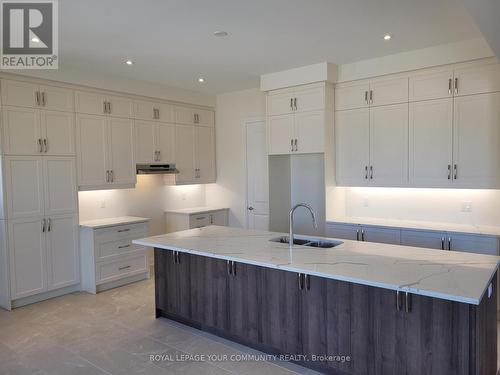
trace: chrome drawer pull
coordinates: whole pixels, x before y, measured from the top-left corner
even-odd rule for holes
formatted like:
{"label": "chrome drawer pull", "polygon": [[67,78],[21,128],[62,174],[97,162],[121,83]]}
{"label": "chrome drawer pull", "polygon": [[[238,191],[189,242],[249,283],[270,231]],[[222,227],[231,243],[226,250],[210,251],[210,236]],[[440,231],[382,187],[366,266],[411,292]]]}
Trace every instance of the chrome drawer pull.
{"label": "chrome drawer pull", "polygon": [[126,245],[118,246],[119,249],[127,248],[131,246],[129,243],[128,245]]}
{"label": "chrome drawer pull", "polygon": [[196,217],[196,220],[202,220],[206,219],[206,217]]}
{"label": "chrome drawer pull", "polygon": [[123,270],[131,268],[131,266],[129,265],[127,266],[119,267],[120,272],[122,270]]}
{"label": "chrome drawer pull", "polygon": [[123,230],[118,230],[119,234],[121,232],[126,232],[131,230],[129,229],[121,229]]}

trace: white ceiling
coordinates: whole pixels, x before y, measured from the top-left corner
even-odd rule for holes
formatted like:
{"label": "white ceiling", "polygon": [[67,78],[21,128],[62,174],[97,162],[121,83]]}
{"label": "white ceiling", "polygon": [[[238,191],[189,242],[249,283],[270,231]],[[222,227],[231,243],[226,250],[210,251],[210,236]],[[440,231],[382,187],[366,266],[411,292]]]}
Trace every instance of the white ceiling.
{"label": "white ceiling", "polygon": [[[59,2],[60,20],[60,64],[172,86],[210,93],[218,93],[258,86],[259,75],[325,61],[336,63],[347,63],[440,44],[475,38],[481,35],[470,17],[457,0],[186,0],[64,0]],[[229,37],[217,38],[212,35],[215,30],[226,30]],[[121,62],[129,57],[136,62],[131,68]],[[393,39],[386,43],[382,38],[385,33],[393,34]],[[202,85],[196,81],[202,75],[207,81]]]}

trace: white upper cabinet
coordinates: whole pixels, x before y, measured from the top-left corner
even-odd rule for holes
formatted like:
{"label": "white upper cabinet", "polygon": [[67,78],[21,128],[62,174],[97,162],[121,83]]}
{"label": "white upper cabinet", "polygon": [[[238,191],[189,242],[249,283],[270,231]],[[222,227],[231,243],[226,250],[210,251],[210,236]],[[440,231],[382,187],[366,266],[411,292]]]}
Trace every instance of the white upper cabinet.
{"label": "white upper cabinet", "polygon": [[186,183],[193,183],[196,179],[196,161],[195,159],[196,127],[192,125],[176,125],[175,129],[176,149],[176,168],[180,171],[176,176],[176,182],[181,184]]}
{"label": "white upper cabinet", "polygon": [[33,155],[42,153],[42,133],[40,125],[40,116],[37,110],[30,108],[26,108],[5,106],[2,108],[3,126],[3,153],[13,155]]}
{"label": "white upper cabinet", "polygon": [[160,103],[147,101],[134,101],[134,114],[136,119],[147,120],[155,120],[172,123],[174,120],[173,110],[173,106],[164,103]]}
{"label": "white upper cabinet", "polygon": [[195,177],[199,183],[210,183],[215,182],[216,177],[215,164],[215,136],[214,129],[210,127],[196,127],[196,148],[195,152],[196,156],[196,170]]}
{"label": "white upper cabinet", "polygon": [[[320,153],[324,152],[325,127],[327,122],[330,124],[333,118],[331,110],[333,103],[327,103],[328,94],[334,91],[326,83],[301,86],[283,90],[270,91],[267,96],[267,124],[268,154],[273,155],[299,153]],[[327,121],[327,116],[331,120]]]}
{"label": "white upper cabinet", "polygon": [[201,109],[190,107],[183,107],[177,106],[174,108],[175,118],[175,123],[178,124],[192,125],[209,126],[214,126],[215,122],[214,117],[214,112],[210,110]]}
{"label": "white upper cabinet", "polygon": [[78,184],[80,188],[91,188],[94,186],[101,187],[107,184],[109,179],[109,173],[107,168],[107,146],[108,148],[107,139],[107,118],[102,116],[77,114],[76,121],[76,129],[78,173]]}
{"label": "white upper cabinet", "polygon": [[35,84],[19,81],[1,80],[1,90],[2,104],[6,105],[23,107],[40,108],[51,110],[65,111],[72,112],[74,109],[74,97],[73,90],[60,87],[45,85],[40,86]]}
{"label": "white upper cabinet", "polygon": [[431,69],[420,71],[410,76],[409,87],[409,101],[420,101],[425,100],[447,98],[453,96],[454,84],[454,73],[451,67],[443,68]]}
{"label": "white upper cabinet", "polygon": [[397,104],[399,105],[383,106],[374,108],[370,110],[370,153],[369,180],[376,185],[403,186],[407,184],[408,176],[408,104]]}
{"label": "white upper cabinet", "polygon": [[156,123],[152,121],[144,121],[136,120],[134,125],[135,129],[135,155],[137,163],[145,163],[143,164],[158,162],[158,154],[156,144]]}
{"label": "white upper cabinet", "polygon": [[455,95],[459,96],[484,93],[495,92],[500,91],[500,63],[491,63],[493,64],[480,65],[472,64],[472,66],[466,66],[455,68]]}
{"label": "white upper cabinet", "polygon": [[[176,159],[175,129],[175,125],[166,123],[158,122],[156,126],[155,142],[157,151],[157,161],[163,163],[175,163]],[[211,157],[215,157],[215,149],[214,149]]]}
{"label": "white upper cabinet", "polygon": [[335,117],[335,133],[336,167],[336,181],[338,185],[349,185],[360,186],[368,184],[369,173],[370,153],[369,149],[370,145],[370,124],[370,111],[366,108],[354,110],[336,112]]}
{"label": "white upper cabinet", "polygon": [[453,113],[453,98],[432,100],[410,103],[410,114],[409,118],[410,122],[409,151],[409,180],[411,186],[422,187],[430,186],[439,187],[451,187],[452,151]]}
{"label": "white upper cabinet", "polygon": [[43,150],[43,154],[48,155],[75,155],[75,127],[74,114],[69,112],[49,111],[42,110],[40,113],[40,121],[42,133]]}
{"label": "white upper cabinet", "polygon": [[112,185],[135,185],[136,181],[136,172],[133,154],[134,147],[133,138],[133,120],[116,118],[108,119],[108,141],[107,145],[108,153],[108,166],[107,168],[110,172],[110,181],[107,182]]}
{"label": "white upper cabinet", "polygon": [[77,91],[75,95],[76,107],[76,112],[85,114],[106,115],[116,117],[133,118],[133,103],[129,98],[123,97],[106,95],[99,93],[81,91]]}
{"label": "white upper cabinet", "polygon": [[74,157],[54,157],[43,159],[44,166],[45,216],[51,216],[65,214],[71,214],[77,211],[77,181],[75,159]]}
{"label": "white upper cabinet", "polygon": [[388,105],[408,102],[408,77],[384,77],[371,80],[360,81],[338,84],[335,89],[335,110],[343,110],[361,108],[372,106]]}
{"label": "white upper cabinet", "polygon": [[500,188],[500,93],[485,94],[466,96],[455,98],[453,137],[453,183],[459,187],[492,188]]}

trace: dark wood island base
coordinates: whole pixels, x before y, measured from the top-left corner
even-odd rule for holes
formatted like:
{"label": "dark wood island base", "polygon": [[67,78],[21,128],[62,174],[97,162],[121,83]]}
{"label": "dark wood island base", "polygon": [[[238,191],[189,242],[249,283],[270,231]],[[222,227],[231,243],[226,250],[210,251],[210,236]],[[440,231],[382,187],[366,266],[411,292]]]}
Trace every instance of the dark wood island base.
{"label": "dark wood island base", "polygon": [[269,354],[303,355],[293,362],[327,374],[344,375],[496,375],[497,368],[496,275],[492,281],[492,291],[483,297],[479,306],[340,281],[303,274],[156,248],[155,253],[155,283],[156,317],[164,317],[254,348]]}

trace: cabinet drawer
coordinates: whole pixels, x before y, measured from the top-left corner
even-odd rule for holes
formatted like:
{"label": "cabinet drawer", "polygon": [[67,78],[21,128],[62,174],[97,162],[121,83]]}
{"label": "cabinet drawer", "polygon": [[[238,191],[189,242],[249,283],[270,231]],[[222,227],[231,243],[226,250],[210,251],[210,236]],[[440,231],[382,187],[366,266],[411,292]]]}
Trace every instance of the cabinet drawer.
{"label": "cabinet drawer", "polygon": [[198,228],[210,225],[210,215],[211,214],[207,213],[205,214],[191,215],[189,219],[189,222],[190,228]]}
{"label": "cabinet drawer", "polygon": [[96,284],[107,282],[147,271],[148,264],[147,260],[148,258],[146,253],[140,255],[121,260],[98,263],[96,265]]}
{"label": "cabinet drawer", "polygon": [[147,237],[148,233],[148,228],[147,223],[138,223],[136,224],[130,224],[103,228],[96,230],[95,238],[97,243],[102,243],[119,240],[136,238]]}
{"label": "cabinet drawer", "polygon": [[127,238],[122,240],[100,243],[96,245],[96,252],[95,256],[98,261],[107,259],[115,257],[119,255],[123,255],[133,253],[139,251],[145,250],[145,247],[131,243],[134,238]]}

